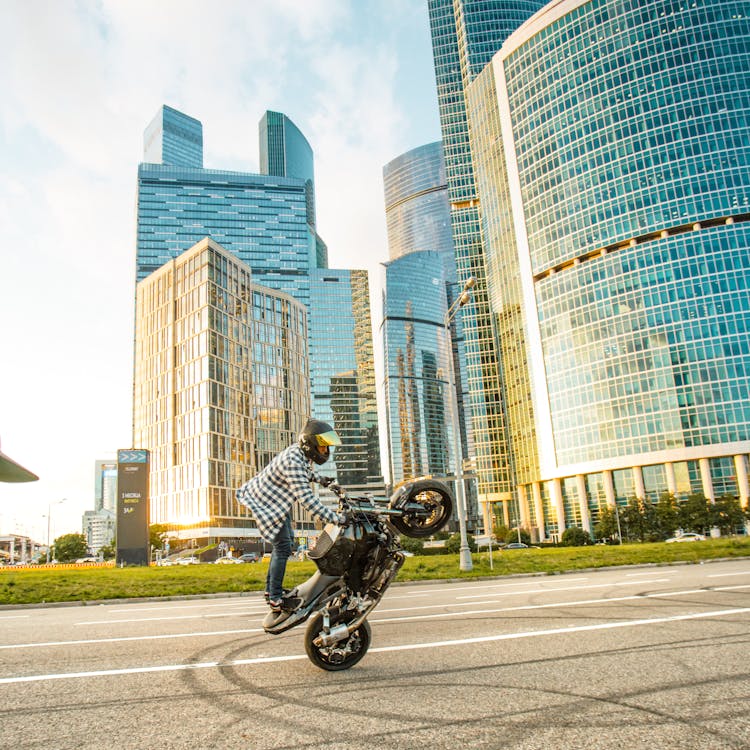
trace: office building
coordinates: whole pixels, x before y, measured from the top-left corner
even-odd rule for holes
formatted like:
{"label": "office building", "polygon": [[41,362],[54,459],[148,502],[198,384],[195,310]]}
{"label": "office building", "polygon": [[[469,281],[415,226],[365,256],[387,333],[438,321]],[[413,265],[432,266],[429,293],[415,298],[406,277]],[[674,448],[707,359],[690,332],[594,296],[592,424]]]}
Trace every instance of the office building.
{"label": "office building", "polygon": [[95,510],[107,510],[112,512],[116,512],[117,492],[117,463],[116,459],[107,460],[107,459],[95,461]]}
{"label": "office building", "polygon": [[385,393],[391,479],[395,486],[405,479],[427,475],[448,476],[455,465],[453,425],[451,418],[449,339],[444,323],[447,308],[445,290],[445,264],[441,254],[431,251],[417,251],[402,256],[385,264],[382,331],[385,351]]}
{"label": "office building", "polygon": [[170,107],[163,105],[147,128],[144,135],[144,162],[160,164],[171,166],[194,168],[203,168],[203,147],[202,124],[197,120]]}
{"label": "office building", "polygon": [[516,31],[468,88],[473,150],[488,264],[499,270],[486,279],[494,316],[509,315],[525,333],[516,366],[525,358],[528,377],[513,393],[520,399],[526,390],[534,407],[518,414],[518,425],[531,414],[534,424],[511,431],[510,447],[517,464],[515,492],[521,520],[544,538],[556,538],[569,525],[591,530],[602,507],[625,504],[632,496],[653,501],[665,491],[680,497],[699,492],[710,499],[729,494],[748,502],[748,453],[750,449],[750,253],[750,17],[736,3],[710,2],[678,5],[663,1],[565,0],[547,6]]}
{"label": "office building", "polygon": [[466,113],[465,88],[481,71],[509,35],[542,6],[543,2],[494,0],[428,0],[439,110],[459,286],[473,276],[477,282],[472,292],[472,302],[464,307],[462,314],[466,344],[466,385],[470,395],[478,500],[483,504],[502,501],[507,508],[513,497],[513,467],[508,445],[507,407],[498,349],[498,337],[488,298],[486,259],[482,242],[480,223],[480,201],[475,184]]}
{"label": "office building", "polygon": [[90,554],[94,556],[98,555],[102,547],[112,544],[115,540],[116,536],[116,512],[105,508],[99,508],[101,509],[85,511],[83,515],[82,526],[82,532],[86,540],[87,546]]}
{"label": "office building", "polygon": [[313,269],[311,273],[311,303],[309,317],[309,338],[310,360],[316,362],[315,370],[311,369],[312,411],[315,417],[331,424],[341,437],[342,445],[334,449],[332,460],[320,468],[320,473],[336,477],[339,483],[349,488],[374,489],[382,490],[382,480],[368,273],[364,270]]}
{"label": "office building", "polygon": [[[395,158],[383,167],[384,192],[390,263],[386,267],[386,284],[385,297],[389,311],[382,324],[385,352],[405,352],[404,345],[413,335],[414,317],[403,315],[407,305],[421,309],[423,302],[411,300],[410,275],[414,264],[393,262],[411,253],[421,253],[415,260],[418,266],[421,257],[427,264],[419,279],[428,285],[430,295],[444,294],[443,301],[431,300],[426,319],[417,314],[418,321],[430,321],[429,328],[436,324],[440,308],[444,314],[457,295],[456,265],[444,160],[441,141],[415,148]],[[404,414],[398,383],[406,377],[386,355],[385,389],[388,414],[399,417],[390,421],[389,450],[396,455],[391,458],[394,484],[419,473],[413,473],[425,463],[421,460],[409,460],[411,451],[403,442],[405,426],[414,422]],[[450,325],[461,433],[462,460],[474,454],[464,373],[466,369],[463,332],[459,313]],[[450,403],[425,409],[424,422],[410,439],[432,441],[432,436],[447,435],[446,417],[450,421]],[[456,475],[455,450],[451,446],[449,462],[430,460],[430,474]],[[430,350],[436,362],[443,356],[437,349],[446,345],[445,333],[433,330]],[[471,516],[477,517],[473,502],[476,493],[470,484],[467,493]],[[436,289],[431,281],[438,276],[444,279],[443,289]],[[429,381],[436,376],[427,363],[424,378]],[[434,267],[434,253],[442,260],[442,273]],[[435,399],[435,388],[428,386],[425,391],[427,399]],[[447,380],[446,362],[440,366],[442,382]],[[439,419],[435,425],[429,424],[429,414]],[[454,398],[446,389],[446,399]],[[397,339],[389,343],[388,336]]]}
{"label": "office building", "polygon": [[[310,412],[306,313],[304,305],[286,294],[253,283],[251,271],[241,260],[207,237],[137,284],[134,404],[134,445],[150,451],[150,483],[151,523],[168,524],[180,539],[250,539],[259,535],[248,510],[236,502],[234,491],[298,436]],[[295,519],[298,531],[313,527],[309,518],[300,514]]]}

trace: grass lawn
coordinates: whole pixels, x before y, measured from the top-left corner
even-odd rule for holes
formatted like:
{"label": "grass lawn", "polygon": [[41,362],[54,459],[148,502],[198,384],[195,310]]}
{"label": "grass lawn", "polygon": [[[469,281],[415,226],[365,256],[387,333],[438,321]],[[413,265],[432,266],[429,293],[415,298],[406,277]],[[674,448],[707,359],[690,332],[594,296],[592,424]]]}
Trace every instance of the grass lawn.
{"label": "grass lawn", "polygon": [[[72,601],[91,602],[114,599],[149,597],[175,597],[221,593],[263,591],[268,560],[256,564],[228,565],[207,564],[186,566],[129,568],[25,569],[0,568],[0,605],[29,604]],[[629,544],[618,546],[597,546],[493,551],[491,568],[487,551],[473,554],[473,571],[459,571],[458,555],[437,555],[408,557],[396,581],[447,579],[462,579],[519,574],[552,574],[583,569],[609,566],[690,562],[719,558],[750,557],[750,537],[710,539],[704,542],[667,544],[663,543]],[[286,586],[293,586],[307,579],[315,569],[313,562],[289,562],[285,582]]]}

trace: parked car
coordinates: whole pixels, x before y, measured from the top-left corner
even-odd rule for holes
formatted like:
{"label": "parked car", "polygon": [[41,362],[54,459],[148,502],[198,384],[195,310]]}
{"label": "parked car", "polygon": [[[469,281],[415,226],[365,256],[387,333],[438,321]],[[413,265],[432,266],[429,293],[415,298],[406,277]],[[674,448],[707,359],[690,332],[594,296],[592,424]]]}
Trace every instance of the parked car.
{"label": "parked car", "polygon": [[92,556],[86,556],[88,557],[84,557],[76,559],[75,562],[76,564],[87,563],[95,563],[99,562],[99,558]]}
{"label": "parked car", "polygon": [[527,549],[530,547],[524,543],[517,542],[513,542],[505,545],[502,549]]}
{"label": "parked car", "polygon": [[179,558],[176,562],[181,565],[199,564],[200,560],[194,556]]}
{"label": "parked car", "polygon": [[259,558],[257,553],[253,552],[249,552],[241,555],[238,560],[245,563],[257,563]]}
{"label": "parked car", "polygon": [[240,564],[244,562],[244,561],[238,558],[235,558],[231,556],[224,556],[216,559],[214,564]]}
{"label": "parked car", "polygon": [[689,532],[664,540],[668,543],[681,542],[687,542],[706,541],[706,536],[696,533]]}

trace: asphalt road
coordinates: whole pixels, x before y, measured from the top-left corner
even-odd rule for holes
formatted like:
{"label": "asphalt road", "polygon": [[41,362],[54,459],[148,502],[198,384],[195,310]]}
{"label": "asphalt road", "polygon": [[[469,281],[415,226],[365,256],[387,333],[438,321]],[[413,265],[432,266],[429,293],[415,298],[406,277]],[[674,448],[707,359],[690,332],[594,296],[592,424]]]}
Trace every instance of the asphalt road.
{"label": "asphalt road", "polygon": [[362,663],[343,673],[326,673],[315,668],[304,655],[303,626],[273,638],[259,627],[266,610],[259,596],[1,610],[0,623],[0,748],[68,749],[275,748],[513,748],[555,750],[586,748],[722,749],[750,747],[750,560],[693,565],[620,569],[544,577],[516,577],[485,581],[394,585],[371,618],[374,643]]}

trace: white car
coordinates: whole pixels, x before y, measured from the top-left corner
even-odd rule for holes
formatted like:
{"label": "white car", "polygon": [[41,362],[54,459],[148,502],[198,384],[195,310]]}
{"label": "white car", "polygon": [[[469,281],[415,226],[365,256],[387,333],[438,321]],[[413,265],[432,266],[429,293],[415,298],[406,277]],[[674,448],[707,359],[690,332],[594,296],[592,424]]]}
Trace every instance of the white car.
{"label": "white car", "polygon": [[665,540],[666,543],[685,542],[690,542],[705,541],[706,537],[703,535],[690,532],[692,533],[685,533]]}
{"label": "white car", "polygon": [[216,564],[242,564],[244,561],[240,559],[229,556],[218,557],[214,562]]}
{"label": "white car", "polygon": [[178,559],[177,562],[178,564],[183,565],[199,564],[200,560],[194,556],[189,556],[191,557],[186,557]]}

